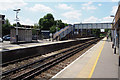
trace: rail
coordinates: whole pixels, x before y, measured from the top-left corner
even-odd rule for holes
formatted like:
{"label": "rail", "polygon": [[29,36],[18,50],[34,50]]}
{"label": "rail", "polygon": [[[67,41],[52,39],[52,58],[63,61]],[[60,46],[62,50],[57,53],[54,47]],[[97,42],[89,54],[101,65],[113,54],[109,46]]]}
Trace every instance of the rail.
{"label": "rail", "polygon": [[[13,73],[9,75],[11,77],[4,78],[6,77],[2,77],[3,80],[6,79],[13,79],[11,80],[21,79],[28,80],[33,78],[33,77],[46,70],[58,63],[77,53],[93,43],[97,41],[96,40],[100,40],[99,39],[93,40],[92,42],[92,38],[89,42],[89,40],[86,42],[75,46],[69,49],[54,55],[50,56],[34,62],[30,64],[25,65],[16,69],[17,70],[10,70],[10,72],[6,72],[6,74],[4,71],[2,75],[6,75],[10,73]],[[20,72],[16,72],[19,71],[22,69],[22,71]],[[30,67],[27,66],[32,66]]]}

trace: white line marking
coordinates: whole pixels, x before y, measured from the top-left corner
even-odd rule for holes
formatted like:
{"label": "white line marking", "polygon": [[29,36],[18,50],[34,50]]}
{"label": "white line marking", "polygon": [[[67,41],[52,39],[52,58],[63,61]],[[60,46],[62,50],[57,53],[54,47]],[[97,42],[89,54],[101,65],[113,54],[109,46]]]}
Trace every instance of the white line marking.
{"label": "white line marking", "polygon": [[92,48],[97,47],[95,46],[99,43],[96,44],[92,47],[89,49],[79,57],[70,64],[63,69],[50,79],[51,80],[51,79],[56,77],[66,69],[76,62],[78,60],[83,56],[86,54],[88,53],[86,52],[89,52]]}

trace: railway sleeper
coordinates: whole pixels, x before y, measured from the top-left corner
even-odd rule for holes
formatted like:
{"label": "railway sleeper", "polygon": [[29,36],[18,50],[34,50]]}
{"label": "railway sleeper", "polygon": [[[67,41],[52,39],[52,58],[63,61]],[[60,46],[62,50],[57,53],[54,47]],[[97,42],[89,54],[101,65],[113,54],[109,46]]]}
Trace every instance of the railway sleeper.
{"label": "railway sleeper", "polygon": [[[78,51],[79,50],[75,51],[78,52]],[[84,48],[83,46],[82,49]],[[88,44],[87,46],[89,46]]]}

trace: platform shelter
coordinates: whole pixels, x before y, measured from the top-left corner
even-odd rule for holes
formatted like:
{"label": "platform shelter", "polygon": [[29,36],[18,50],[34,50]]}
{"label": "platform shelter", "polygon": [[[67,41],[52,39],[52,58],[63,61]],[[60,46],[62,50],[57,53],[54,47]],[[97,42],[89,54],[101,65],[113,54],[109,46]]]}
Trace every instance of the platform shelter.
{"label": "platform shelter", "polygon": [[16,43],[17,42],[16,35],[16,28],[18,31],[18,42],[31,42],[32,40],[32,29],[31,28],[19,27],[12,27],[10,31],[10,35],[11,39],[10,40],[11,43]]}

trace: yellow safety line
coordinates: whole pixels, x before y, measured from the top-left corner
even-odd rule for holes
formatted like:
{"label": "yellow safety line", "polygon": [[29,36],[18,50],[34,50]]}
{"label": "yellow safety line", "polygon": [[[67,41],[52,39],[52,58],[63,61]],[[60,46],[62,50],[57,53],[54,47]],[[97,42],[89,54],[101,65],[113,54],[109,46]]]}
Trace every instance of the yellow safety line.
{"label": "yellow safety line", "polygon": [[104,42],[101,49],[95,62],[89,75],[88,78],[91,78],[95,68],[99,58],[104,46],[105,42],[104,40]]}

